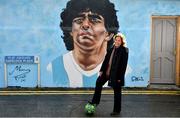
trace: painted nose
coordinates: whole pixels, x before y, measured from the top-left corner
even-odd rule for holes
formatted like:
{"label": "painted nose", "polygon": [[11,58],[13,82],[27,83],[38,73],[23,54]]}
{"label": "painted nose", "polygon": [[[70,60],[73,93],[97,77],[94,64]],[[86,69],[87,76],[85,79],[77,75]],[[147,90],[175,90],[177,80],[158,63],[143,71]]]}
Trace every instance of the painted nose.
{"label": "painted nose", "polygon": [[90,27],[90,23],[87,17],[83,22],[82,25],[82,29],[84,30],[88,30]]}

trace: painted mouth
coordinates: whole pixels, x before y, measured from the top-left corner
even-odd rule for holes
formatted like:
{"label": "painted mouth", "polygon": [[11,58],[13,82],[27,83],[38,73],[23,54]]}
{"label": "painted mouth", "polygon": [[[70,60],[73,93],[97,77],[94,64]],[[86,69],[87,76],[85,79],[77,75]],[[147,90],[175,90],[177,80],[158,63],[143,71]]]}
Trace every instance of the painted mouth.
{"label": "painted mouth", "polygon": [[94,50],[94,43],[92,38],[88,36],[81,36],[83,37],[79,37],[79,38],[75,43],[80,49],[86,51],[90,51]]}

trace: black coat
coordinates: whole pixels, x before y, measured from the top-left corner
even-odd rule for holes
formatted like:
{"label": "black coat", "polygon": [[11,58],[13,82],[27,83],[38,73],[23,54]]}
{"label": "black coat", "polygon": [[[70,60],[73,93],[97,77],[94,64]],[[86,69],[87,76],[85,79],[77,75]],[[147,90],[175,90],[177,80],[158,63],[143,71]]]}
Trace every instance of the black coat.
{"label": "black coat", "polygon": [[[113,56],[112,61],[110,73],[109,78],[110,82],[109,86],[115,87],[116,86],[124,86],[124,78],[127,65],[128,57],[128,48],[121,46],[117,48],[116,48]],[[100,71],[103,72],[102,75],[104,77],[106,76],[106,72],[108,65],[109,61],[113,48],[111,48],[107,53],[104,60],[101,68]],[[122,81],[119,84],[118,80]]]}

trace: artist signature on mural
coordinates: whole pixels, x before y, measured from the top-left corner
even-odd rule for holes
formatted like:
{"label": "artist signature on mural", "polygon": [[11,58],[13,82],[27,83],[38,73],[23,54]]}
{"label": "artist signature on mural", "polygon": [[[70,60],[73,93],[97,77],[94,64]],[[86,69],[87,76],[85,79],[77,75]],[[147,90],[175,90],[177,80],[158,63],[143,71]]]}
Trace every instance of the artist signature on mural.
{"label": "artist signature on mural", "polygon": [[[25,79],[22,79],[26,77],[28,73],[30,73],[31,70],[30,69],[24,69],[24,68],[22,68],[22,66],[15,66],[15,68],[12,70],[12,72],[9,72],[9,75],[12,76],[13,78],[15,78],[16,81],[19,81],[20,80],[21,82],[25,81]],[[21,80],[20,79],[21,79]]]}
{"label": "artist signature on mural", "polygon": [[132,76],[131,79],[132,82],[139,81],[144,81],[143,77],[140,77]]}

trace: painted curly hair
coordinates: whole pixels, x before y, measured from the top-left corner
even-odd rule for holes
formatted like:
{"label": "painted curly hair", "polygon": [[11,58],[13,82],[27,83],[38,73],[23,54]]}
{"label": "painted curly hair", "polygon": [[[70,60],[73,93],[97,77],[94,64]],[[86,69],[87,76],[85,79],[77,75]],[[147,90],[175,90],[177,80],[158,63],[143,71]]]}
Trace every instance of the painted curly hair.
{"label": "painted curly hair", "polygon": [[[62,37],[64,42],[67,49],[68,50],[73,50],[73,42],[72,37],[70,34],[70,33],[72,29],[72,20],[80,13],[87,11],[87,10],[100,15],[105,19],[105,26],[108,32],[116,34],[117,33],[119,28],[119,24],[117,19],[115,7],[113,3],[112,3],[108,0],[71,0],[69,1],[68,1],[65,10],[64,8],[60,15],[60,16],[62,20],[60,23],[60,28],[61,28],[63,32],[63,36]],[[107,49],[112,45],[113,41],[114,40],[110,40],[108,43],[108,47]]]}

